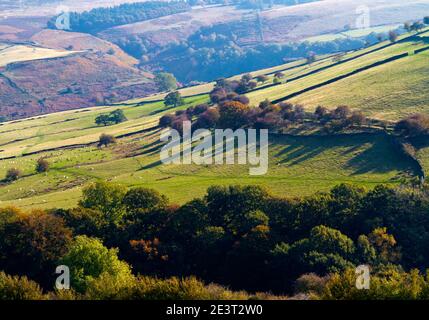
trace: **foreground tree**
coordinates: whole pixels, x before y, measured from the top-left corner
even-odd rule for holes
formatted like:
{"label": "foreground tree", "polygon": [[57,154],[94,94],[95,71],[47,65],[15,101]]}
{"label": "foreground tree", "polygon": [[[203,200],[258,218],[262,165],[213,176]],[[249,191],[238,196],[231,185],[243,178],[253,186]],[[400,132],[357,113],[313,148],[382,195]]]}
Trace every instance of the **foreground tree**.
{"label": "foreground tree", "polygon": [[78,292],[84,293],[94,280],[108,278],[113,277],[117,285],[121,283],[126,283],[133,278],[129,265],[118,258],[118,250],[105,248],[101,241],[97,239],[84,236],[77,236],[70,246],[68,251],[61,261],[61,263],[70,267],[71,279],[71,287]]}
{"label": "foreground tree", "polygon": [[45,287],[49,287],[52,283],[58,260],[65,254],[68,245],[71,239],[71,230],[66,227],[63,219],[47,213],[43,211],[34,211],[27,215],[18,216],[4,225],[0,230],[0,269],[8,273],[28,276],[32,279],[36,280]]}

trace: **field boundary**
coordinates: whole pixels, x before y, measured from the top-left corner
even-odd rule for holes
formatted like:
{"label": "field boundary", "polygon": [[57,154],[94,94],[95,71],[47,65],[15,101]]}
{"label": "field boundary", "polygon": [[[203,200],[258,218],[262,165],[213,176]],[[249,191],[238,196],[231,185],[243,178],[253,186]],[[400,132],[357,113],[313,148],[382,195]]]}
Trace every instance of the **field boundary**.
{"label": "field boundary", "polygon": [[293,93],[281,98],[272,101],[274,104],[285,101],[300,95],[336,82],[347,78],[357,74],[371,69],[391,62],[396,61],[409,56],[409,52],[403,53],[374,63],[370,65],[359,68],[353,71],[343,75],[339,76],[333,78],[323,82],[306,88]]}

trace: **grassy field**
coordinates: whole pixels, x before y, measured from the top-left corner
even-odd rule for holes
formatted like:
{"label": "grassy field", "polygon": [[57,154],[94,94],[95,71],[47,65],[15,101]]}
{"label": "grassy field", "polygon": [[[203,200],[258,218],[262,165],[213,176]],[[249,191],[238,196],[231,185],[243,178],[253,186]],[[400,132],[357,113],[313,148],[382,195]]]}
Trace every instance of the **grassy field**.
{"label": "grassy field", "polygon": [[[197,196],[202,196],[210,185],[251,184],[266,186],[275,194],[289,197],[307,195],[320,191],[326,191],[335,185],[341,183],[354,183],[370,188],[380,183],[399,184],[414,174],[413,164],[395,152],[394,148],[385,136],[303,137],[270,137],[269,172],[263,176],[249,176],[247,165],[226,165],[208,166],[186,165],[164,165],[159,162],[159,132],[153,131],[123,139],[115,146],[103,149],[91,146],[70,150],[60,150],[14,159],[0,161],[0,174],[4,174],[8,167],[19,167],[24,171],[24,177],[13,183],[0,186],[0,198],[2,206],[13,204],[23,207],[69,207],[76,204],[81,194],[81,187],[87,183],[99,179],[109,180],[128,186],[141,186],[154,188],[167,195],[173,202],[182,203]],[[46,157],[52,165],[51,170],[44,174],[34,174],[35,161],[42,156]]]}
{"label": "grassy field", "polygon": [[350,37],[351,38],[355,38],[364,37],[372,33],[383,33],[387,34],[391,30],[395,30],[402,25],[396,24],[391,25],[375,26],[369,28],[359,29],[353,29],[348,31],[337,33],[330,33],[312,37],[305,39],[305,41],[312,42],[317,42],[332,41],[338,39],[346,38]]}
{"label": "grassy field", "polygon": [[371,69],[362,73],[332,84],[322,88],[314,90],[292,99],[293,102],[300,103],[312,108],[322,105],[332,108],[342,104],[346,104],[355,109],[361,109],[367,114],[373,117],[391,120],[396,120],[410,114],[421,112],[428,112],[429,108],[428,102],[429,98],[428,84],[429,78],[429,51],[418,55],[410,56],[404,59]]}
{"label": "grassy field", "polygon": [[[101,133],[108,132],[116,136],[138,131],[152,127],[157,125],[159,117],[158,113],[165,110],[163,102],[152,103],[152,104],[136,106],[137,105],[98,107],[54,113],[49,115],[14,121],[0,125],[0,158],[5,158],[50,149],[70,146],[78,144],[87,144],[97,141]],[[97,115],[110,112],[116,109],[122,109],[129,120],[117,125],[109,127],[98,126],[93,122]],[[188,106],[207,101],[207,96],[200,96],[187,99]]]}
{"label": "grassy field", "polygon": [[24,45],[2,46],[0,43],[0,67],[5,66],[11,63],[18,62],[47,59],[63,57],[76,53],[77,52],[71,51],[56,50],[36,47]]}
{"label": "grassy field", "polygon": [[[414,51],[415,50],[426,46],[428,45],[421,41],[405,41],[375,52],[369,53],[346,63],[335,65],[334,64],[329,68],[323,70],[312,74],[300,79],[292,81],[288,81],[284,84],[273,87],[266,90],[260,90],[247,94],[253,103],[257,103],[267,98],[274,100],[282,98],[310,87],[314,85],[319,84],[339,76],[347,74],[363,67],[369,66],[375,63],[400,54]],[[361,92],[356,92],[356,95],[360,95],[362,99],[367,96]],[[294,70],[298,74],[303,70]],[[311,71],[318,67],[314,67],[306,72]],[[287,76],[287,81],[291,78],[288,74]],[[401,78],[396,80],[403,82]],[[346,103],[348,102],[343,100],[342,104]],[[383,72],[378,73],[383,76]],[[397,63],[405,63],[400,61]],[[380,68],[378,67],[373,70]]]}
{"label": "grassy field", "polygon": [[[22,207],[68,207],[76,205],[83,186],[92,181],[103,179],[120,183],[129,186],[139,186],[152,187],[169,196],[173,202],[182,203],[194,197],[203,195],[208,186],[222,184],[255,184],[269,187],[274,194],[291,197],[305,195],[326,190],[339,183],[346,182],[359,184],[370,188],[379,183],[398,184],[416,174],[413,164],[396,152],[388,137],[359,135],[323,137],[313,136],[302,137],[270,136],[269,172],[263,176],[250,176],[246,165],[226,166],[164,165],[159,162],[159,129],[155,128],[159,116],[169,111],[160,102],[120,107],[130,120],[117,125],[106,127],[98,127],[93,124],[95,116],[119,107],[100,107],[59,113],[4,124],[0,127],[2,131],[2,155],[17,154],[16,158],[0,160],[0,177],[4,176],[8,168],[19,168],[24,174],[17,182],[0,184],[0,206],[13,204]],[[120,138],[117,145],[101,149],[93,144],[101,133],[120,135],[134,133],[130,136]],[[39,157],[46,157],[51,164],[50,172],[41,174],[35,174],[35,164]],[[207,95],[187,99],[184,108],[207,100]],[[77,142],[88,145],[76,146],[72,149],[63,148]],[[21,137],[21,141],[7,143],[13,137]],[[22,156],[23,151],[28,152],[41,151],[36,154]]]}

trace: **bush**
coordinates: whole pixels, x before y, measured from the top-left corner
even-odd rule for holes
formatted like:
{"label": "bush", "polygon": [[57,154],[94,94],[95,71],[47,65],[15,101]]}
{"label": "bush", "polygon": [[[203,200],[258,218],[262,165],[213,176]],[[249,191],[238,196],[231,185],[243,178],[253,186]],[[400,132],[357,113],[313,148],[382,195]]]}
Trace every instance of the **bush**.
{"label": "bush", "polygon": [[16,168],[9,168],[7,172],[5,178],[6,181],[9,182],[15,181],[19,179],[22,175],[22,171]]}
{"label": "bush", "polygon": [[110,144],[114,144],[116,143],[116,139],[113,135],[105,134],[101,134],[100,136],[98,145],[99,147],[106,146],[106,147],[110,145]]}
{"label": "bush", "polygon": [[36,171],[39,173],[47,172],[49,169],[49,163],[45,158],[41,158],[37,160]]}
{"label": "bush", "polygon": [[324,290],[327,280],[328,282],[328,277],[321,277],[313,273],[309,273],[311,274],[305,274],[299,277],[295,282],[294,289],[295,287],[295,293],[314,294],[314,293],[318,294],[322,294]]}

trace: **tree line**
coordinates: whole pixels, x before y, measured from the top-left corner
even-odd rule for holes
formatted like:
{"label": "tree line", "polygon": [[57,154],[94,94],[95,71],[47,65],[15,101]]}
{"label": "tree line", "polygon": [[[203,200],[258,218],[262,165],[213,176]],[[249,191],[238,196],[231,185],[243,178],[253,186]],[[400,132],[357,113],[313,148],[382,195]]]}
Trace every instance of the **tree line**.
{"label": "tree line", "polygon": [[[189,11],[191,8],[186,2],[178,1],[167,2],[159,1],[150,1],[146,2],[127,3],[116,6],[96,8],[81,13],[77,12],[70,13],[70,31],[89,33],[93,34],[103,30],[117,26],[153,19],[177,13]],[[48,23],[49,28],[55,29],[58,16],[54,16]]]}
{"label": "tree line", "polygon": [[[353,278],[349,271],[362,264],[370,265],[372,274],[380,279],[380,287],[387,286],[392,279],[405,282],[411,277],[417,279],[421,288],[427,288],[426,279],[417,271],[429,268],[429,216],[429,189],[397,188],[380,185],[371,190],[351,185],[340,185],[327,192],[299,198],[285,198],[273,196],[268,190],[257,186],[211,186],[204,197],[194,199],[180,206],[170,202],[167,197],[154,190],[141,187],[131,189],[115,184],[97,182],[84,188],[82,198],[77,207],[68,209],[34,210],[28,214],[12,207],[0,209],[0,271],[0,296],[6,290],[19,291],[13,283],[30,279],[39,284],[44,292],[53,290],[56,265],[70,266],[72,291],[66,294],[104,298],[145,298],[146,288],[175,286],[183,278],[197,277],[207,283],[218,283],[234,290],[247,290],[251,292],[272,292],[279,295],[312,294],[327,298],[366,297],[349,286]],[[412,299],[412,293],[404,291],[386,291],[385,295],[406,295]],[[367,297],[383,296],[383,292],[367,292]],[[170,298],[166,292],[158,290],[159,298]],[[427,298],[427,292],[422,289],[417,296]],[[158,285],[154,277],[164,279]],[[195,287],[205,285],[197,281]]]}

